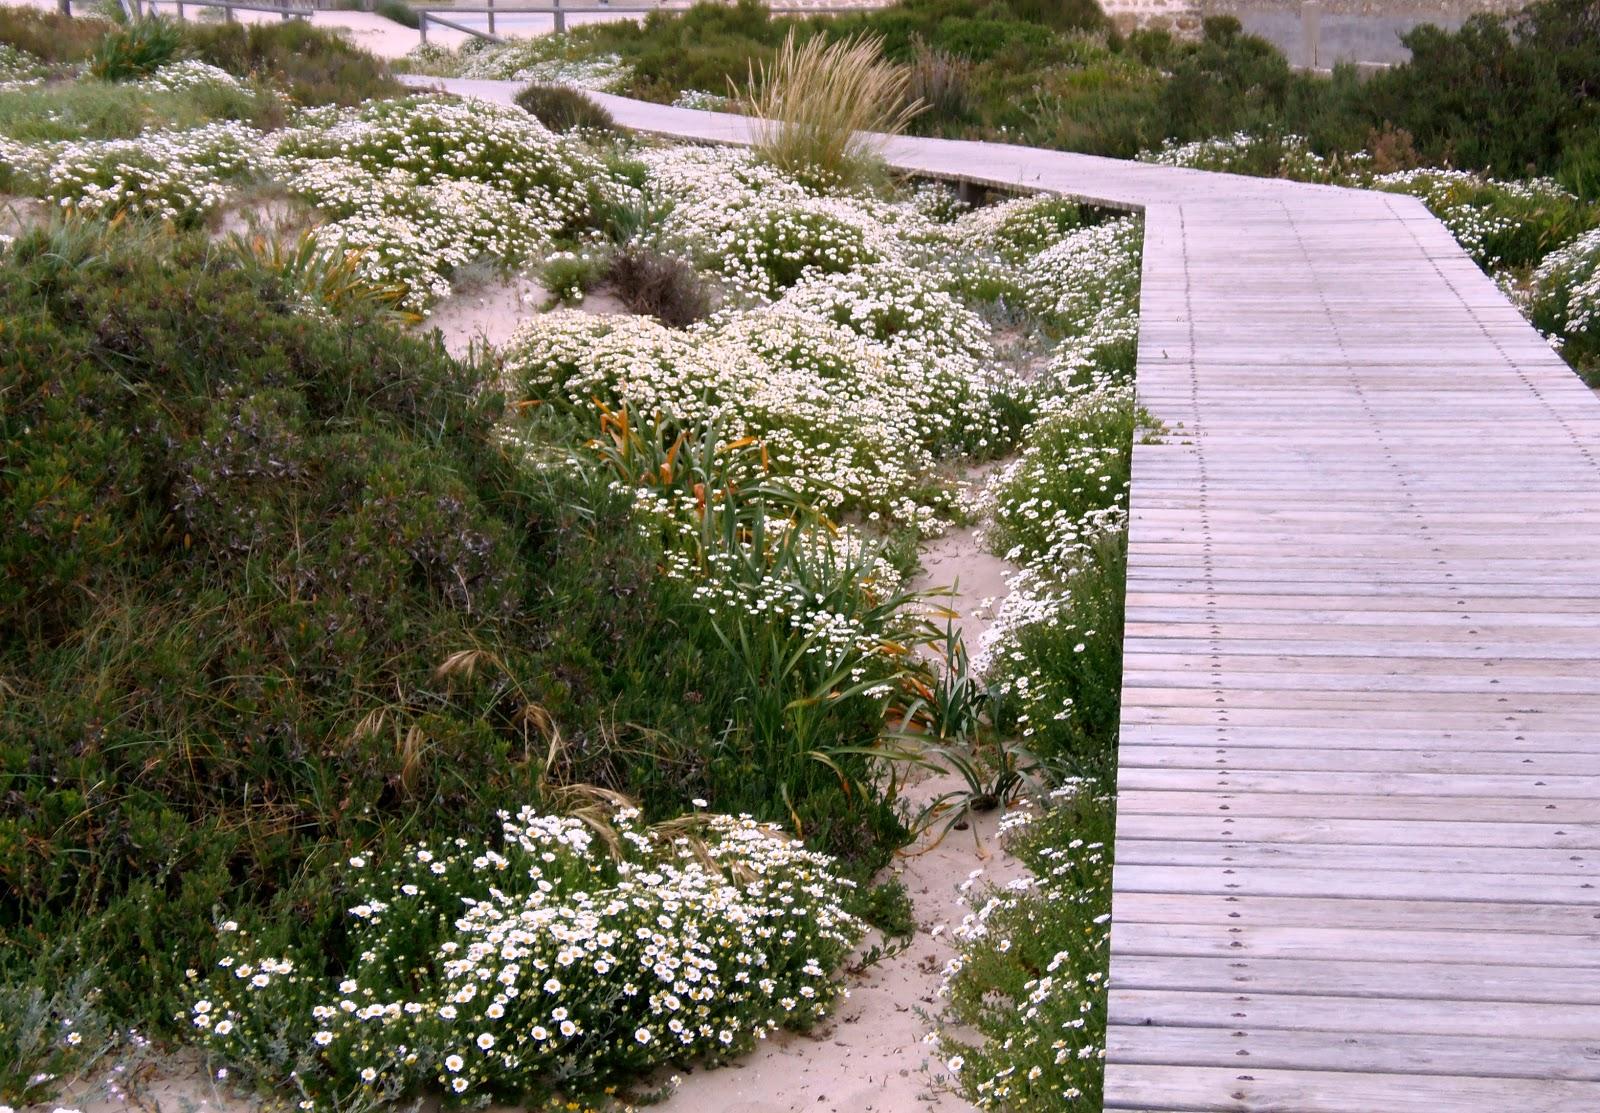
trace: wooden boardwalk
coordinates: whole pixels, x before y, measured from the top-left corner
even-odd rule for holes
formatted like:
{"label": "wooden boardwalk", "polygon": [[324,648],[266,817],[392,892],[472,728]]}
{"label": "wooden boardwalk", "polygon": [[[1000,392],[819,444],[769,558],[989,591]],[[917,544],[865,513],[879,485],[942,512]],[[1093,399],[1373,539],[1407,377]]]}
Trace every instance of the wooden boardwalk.
{"label": "wooden boardwalk", "polygon": [[[1600,405],[1415,199],[1195,172],[1006,146],[900,139],[887,148],[896,165],[936,175],[1054,191],[1144,210],[1146,227],[1137,387],[1141,402],[1169,428],[1163,443],[1135,448],[1105,1107],[1120,1110],[1251,1110],[1449,1113],[1600,1112]],[[747,138],[746,120],[605,99],[620,123],[656,132],[737,143]]]}

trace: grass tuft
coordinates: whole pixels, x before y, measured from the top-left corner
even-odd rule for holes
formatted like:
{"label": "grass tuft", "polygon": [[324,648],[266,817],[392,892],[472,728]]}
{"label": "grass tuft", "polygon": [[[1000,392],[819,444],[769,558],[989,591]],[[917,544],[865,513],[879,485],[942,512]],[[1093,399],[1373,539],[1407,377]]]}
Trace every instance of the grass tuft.
{"label": "grass tuft", "polygon": [[751,65],[745,104],[750,115],[758,121],[757,151],[771,164],[811,186],[828,187],[856,184],[868,178],[876,166],[879,135],[900,133],[921,110],[920,103],[907,100],[910,72],[882,58],[882,38],[868,35],[830,43],[818,36],[799,43],[791,30],[771,62]]}

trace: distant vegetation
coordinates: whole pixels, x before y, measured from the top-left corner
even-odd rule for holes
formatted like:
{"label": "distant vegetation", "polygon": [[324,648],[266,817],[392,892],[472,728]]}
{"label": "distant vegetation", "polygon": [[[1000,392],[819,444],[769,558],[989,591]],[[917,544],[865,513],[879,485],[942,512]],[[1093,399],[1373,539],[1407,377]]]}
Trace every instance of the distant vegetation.
{"label": "distant vegetation", "polygon": [[1488,171],[1504,178],[1549,173],[1583,196],[1600,196],[1600,10],[1588,0],[1541,0],[1515,16],[1477,15],[1454,33],[1423,25],[1405,37],[1414,59],[1365,80],[1347,66],[1328,77],[1295,72],[1271,44],[1242,32],[1232,17],[1207,19],[1202,40],[1188,43],[1159,30],[1117,34],[1092,3],[1035,4],[1014,0],[908,0],[880,11],[836,17],[771,18],[763,7],[748,0],[737,5],[704,4],[681,14],[654,13],[641,24],[619,22],[582,27],[543,48],[575,57],[616,54],[630,69],[617,91],[668,103],[689,90],[721,95],[746,81],[750,64],[768,61],[789,33],[845,38],[865,33],[883,37],[885,56],[913,67],[912,91],[932,106],[912,127],[927,134],[1009,140],[1125,158],[1169,140],[1182,142],[1244,132],[1300,133],[1323,155],[1378,149],[1394,132],[1406,132],[1409,148],[1422,162]]}

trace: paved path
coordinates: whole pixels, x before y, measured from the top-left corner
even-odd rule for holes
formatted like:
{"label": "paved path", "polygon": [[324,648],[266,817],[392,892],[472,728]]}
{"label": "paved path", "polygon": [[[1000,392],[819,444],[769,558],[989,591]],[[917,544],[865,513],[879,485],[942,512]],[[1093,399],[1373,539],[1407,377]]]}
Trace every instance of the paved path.
{"label": "paved path", "polygon": [[[1105,1107],[1109,1109],[1486,1113],[1600,1109],[1600,405],[1417,201],[1407,197],[1210,174],[1006,146],[902,139],[886,149],[901,168],[1141,207],[1146,215],[1138,397],[1171,431],[1161,444],[1135,448]],[[645,130],[723,141],[746,139],[746,120],[606,99],[618,122]]]}

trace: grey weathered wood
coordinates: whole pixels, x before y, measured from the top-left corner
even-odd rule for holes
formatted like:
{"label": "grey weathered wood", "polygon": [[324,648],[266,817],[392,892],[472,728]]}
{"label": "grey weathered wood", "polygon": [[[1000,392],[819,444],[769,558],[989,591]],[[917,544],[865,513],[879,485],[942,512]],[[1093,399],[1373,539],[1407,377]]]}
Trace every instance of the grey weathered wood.
{"label": "grey weathered wood", "polygon": [[[1145,214],[1137,385],[1140,401],[1164,426],[1155,442],[1134,446],[1106,1109],[1579,1113],[1600,1103],[1600,546],[1600,405],[1415,198],[1161,167],[997,144],[901,138],[886,141],[885,155],[903,169],[1001,189],[1050,191]],[[620,124],[644,131],[732,144],[751,141],[750,120],[600,97]],[[451,89],[508,102],[513,83],[452,82]]]}

